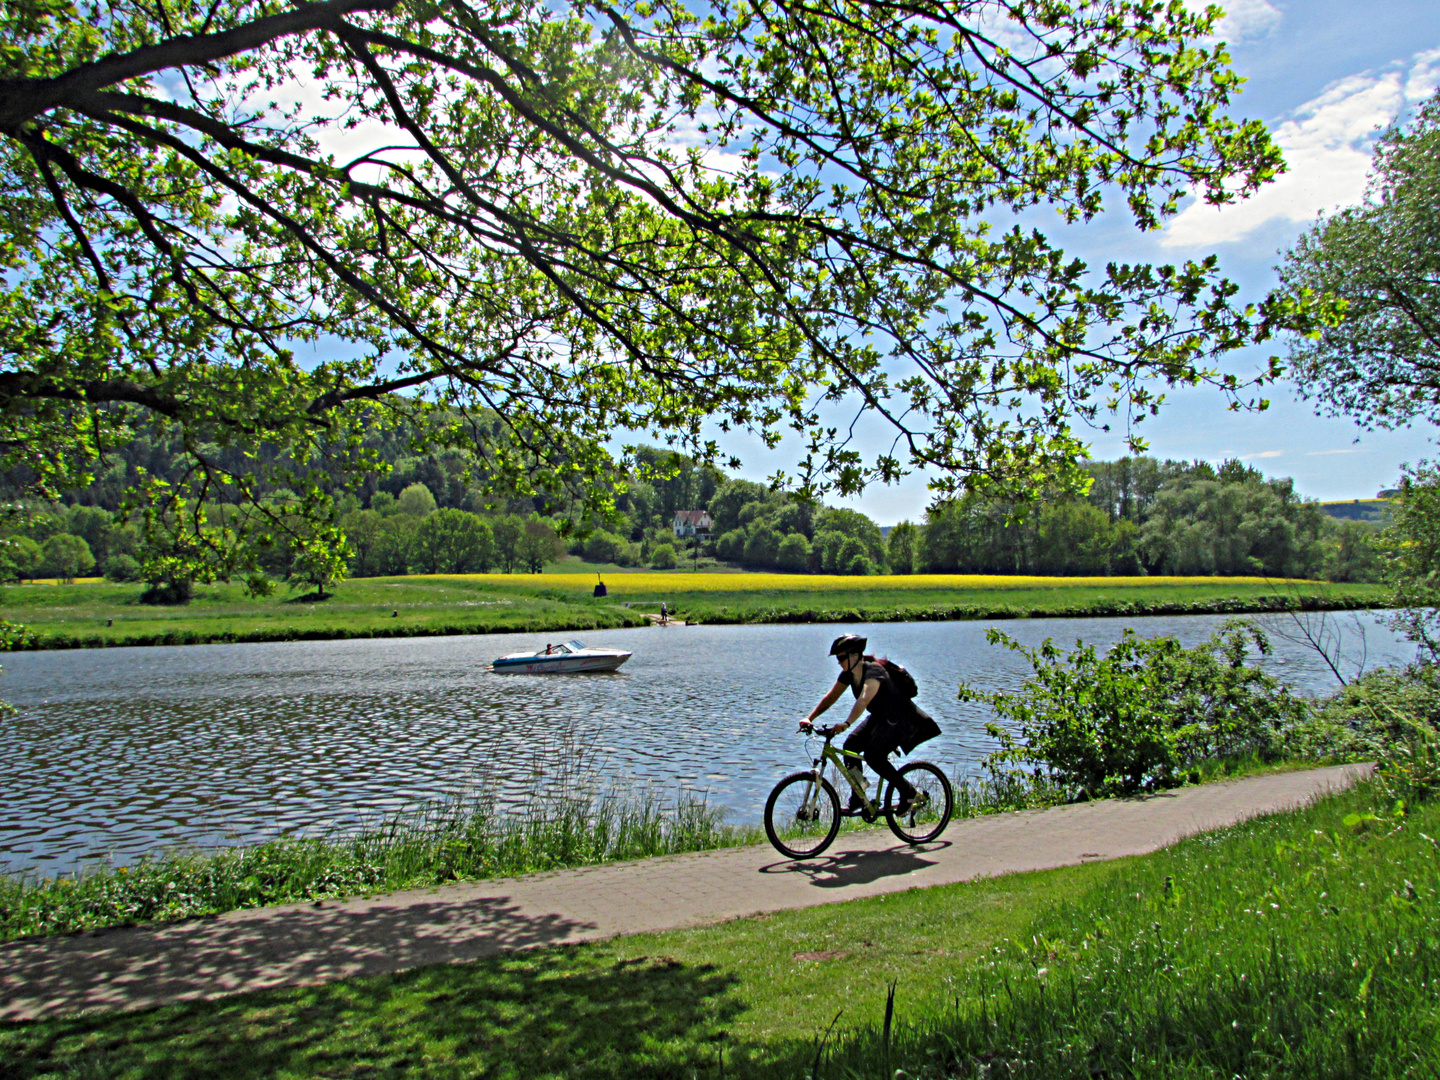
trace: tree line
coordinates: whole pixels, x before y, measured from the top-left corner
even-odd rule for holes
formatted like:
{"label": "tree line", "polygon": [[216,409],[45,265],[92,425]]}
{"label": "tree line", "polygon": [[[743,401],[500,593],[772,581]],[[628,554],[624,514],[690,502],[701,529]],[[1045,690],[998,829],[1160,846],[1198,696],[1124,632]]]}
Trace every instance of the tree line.
{"label": "tree line", "polygon": [[[1208,575],[1324,578],[1336,581],[1378,581],[1377,524],[1331,519],[1314,500],[1301,499],[1289,478],[1269,478],[1235,460],[1221,463],[1162,461],[1144,456],[1087,464],[1090,488],[1081,498],[1063,494],[1032,504],[970,494],[933,504],[920,523],[903,522],[886,531],[863,512],[810,502],[657,447],[637,448],[628,477],[613,488],[614,511],[602,524],[533,496],[494,501],[465,455],[445,449],[406,454],[410,442],[394,438],[381,449],[396,456],[390,471],[372,473],[354,490],[339,490],[339,478],[322,479],[331,488],[341,546],[318,559],[280,528],[260,550],[259,567],[268,579],[324,591],[340,578],[432,573],[537,572],[569,553],[596,564],[669,569],[693,555],[756,570],[850,575],[932,573],[1071,575]],[[163,598],[185,599],[191,583],[170,571],[171,533],[141,529],[123,503],[127,468],[162,478],[185,467],[182,449],[138,439],[111,471],[86,489],[14,526],[0,548],[0,574],[9,580],[103,574],[114,581],[146,581]],[[700,545],[675,538],[673,520],[681,510],[705,510],[713,520],[712,532]],[[236,504],[204,506],[207,518],[221,526],[247,510]],[[289,513],[289,492],[275,491],[270,504],[277,517]]]}

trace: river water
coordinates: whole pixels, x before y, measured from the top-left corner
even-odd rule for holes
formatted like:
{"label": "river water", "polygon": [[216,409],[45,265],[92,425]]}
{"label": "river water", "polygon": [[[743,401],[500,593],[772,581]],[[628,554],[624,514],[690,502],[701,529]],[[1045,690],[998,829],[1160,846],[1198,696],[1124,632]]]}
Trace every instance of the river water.
{"label": "river water", "polygon": [[[633,659],[612,676],[494,675],[487,662],[503,653],[544,643],[544,634],[111,649],[8,654],[0,693],[20,710],[0,723],[0,867],[56,872],[98,857],[124,863],[165,846],[248,842],[299,831],[350,827],[425,800],[482,787],[514,799],[532,783],[535,768],[578,753],[613,787],[650,783],[671,799],[680,789],[701,792],[735,821],[758,822],[765,795],[778,777],[808,763],[795,724],[831,685],[836,671],[827,646],[842,629],[869,634],[872,650],[903,662],[920,681],[919,703],[939,719],[945,734],[918,752],[960,775],[972,774],[994,745],[984,730],[989,711],[953,700],[962,679],[984,689],[1016,687],[1030,672],[1022,657],[986,642],[983,621],[852,626],[671,627],[582,634],[585,643],[634,650]],[[1147,636],[1170,634],[1190,645],[1206,638],[1222,620],[1217,616],[1024,620],[996,624],[1025,644],[1115,641],[1127,625]],[[1329,617],[1344,634],[1347,675],[1363,658],[1371,668],[1410,660],[1414,650],[1368,615]],[[1266,665],[1302,692],[1321,693],[1337,684],[1316,651],[1279,637]],[[1293,637],[1293,622],[1274,616],[1267,625]],[[843,717],[848,695],[831,713]]]}

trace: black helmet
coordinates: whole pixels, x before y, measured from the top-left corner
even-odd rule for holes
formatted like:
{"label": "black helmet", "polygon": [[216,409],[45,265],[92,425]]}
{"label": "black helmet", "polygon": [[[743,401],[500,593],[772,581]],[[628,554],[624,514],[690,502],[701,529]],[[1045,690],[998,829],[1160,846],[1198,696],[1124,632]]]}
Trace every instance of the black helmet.
{"label": "black helmet", "polygon": [[856,653],[863,654],[867,644],[867,638],[854,634],[845,634],[834,640],[828,655],[835,656]]}

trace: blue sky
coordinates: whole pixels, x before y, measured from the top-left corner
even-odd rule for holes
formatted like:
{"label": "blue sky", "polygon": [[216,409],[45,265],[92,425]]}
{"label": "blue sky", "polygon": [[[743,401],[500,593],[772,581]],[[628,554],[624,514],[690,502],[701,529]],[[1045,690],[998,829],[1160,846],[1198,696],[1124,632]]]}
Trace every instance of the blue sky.
{"label": "blue sky", "polygon": [[[1266,121],[1285,153],[1289,173],[1246,203],[1220,210],[1197,204],[1186,208],[1160,233],[1140,234],[1117,214],[1067,236],[1070,251],[1097,266],[1112,258],[1168,262],[1217,253],[1227,274],[1241,285],[1244,295],[1260,299],[1273,284],[1280,255],[1319,213],[1361,201],[1370,154],[1378,131],[1433,92],[1440,81],[1440,2],[1427,0],[1231,0],[1222,29],[1238,72],[1249,80],[1233,112]],[[1218,394],[1201,390],[1170,393],[1162,413],[1137,429],[1158,457],[1217,460],[1237,456],[1271,475],[1293,476],[1302,495],[1324,500],[1365,498],[1394,483],[1401,464],[1434,454],[1431,428],[1366,433],[1347,420],[1321,418],[1296,398],[1294,385],[1283,382],[1268,389],[1272,407],[1264,413],[1229,413]],[[868,489],[860,498],[845,501],[883,524],[921,517],[929,498],[923,477],[912,477],[896,487]],[[754,444],[737,444],[747,475],[760,479],[787,463]],[[1122,436],[1096,433],[1091,454],[1101,460],[1123,455]],[[1281,345],[1234,355],[1231,371],[1255,371]]]}

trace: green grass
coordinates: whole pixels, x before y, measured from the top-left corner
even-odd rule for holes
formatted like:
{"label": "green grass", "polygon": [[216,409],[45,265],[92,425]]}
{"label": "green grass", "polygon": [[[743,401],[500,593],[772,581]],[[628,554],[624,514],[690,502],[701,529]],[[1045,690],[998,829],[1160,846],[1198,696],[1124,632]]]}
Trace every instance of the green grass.
{"label": "green grass", "polygon": [[267,641],[569,630],[579,631],[645,625],[644,615],[620,606],[595,604],[582,597],[559,596],[532,581],[510,587],[494,587],[467,577],[416,576],[412,577],[359,579],[345,582],[324,601],[307,601],[281,589],[270,598],[249,598],[239,584],[200,585],[189,604],[170,606],[141,604],[142,585],[89,582],[64,585],[9,585],[0,590],[0,614],[31,629],[35,647],[52,648],[246,641]]}
{"label": "green grass", "polygon": [[1104,579],[957,577],[948,585],[943,578],[855,578],[707,572],[604,572],[610,596],[597,602],[591,595],[594,580],[573,560],[541,575],[440,576],[358,579],[342,582],[325,601],[308,600],[283,591],[261,599],[247,598],[239,585],[198,586],[189,604],[170,607],[141,604],[142,586],[104,583],[10,585],[0,589],[0,616],[31,628],[33,647],[49,648],[515,632],[561,632],[645,625],[645,615],[665,599],[680,618],[705,623],[900,621],[1064,615],[1116,615],[1256,612],[1301,605],[1318,608],[1359,608],[1383,605],[1387,598],[1378,586],[1263,581],[1259,579]]}
{"label": "green grass", "polygon": [[[901,1068],[908,1077],[1434,1077],[1440,1069],[1440,890],[1440,809],[1421,807],[1404,818],[1377,803],[1374,787],[1367,785],[1308,808],[1191,839],[1151,856],[904,893],[671,933],[633,936],[593,945],[514,954],[486,961],[113,1015],[17,1024],[0,1031],[7,1076],[447,1077],[704,1078],[887,1078]],[[886,997],[894,986],[894,1020],[886,1034]]]}

